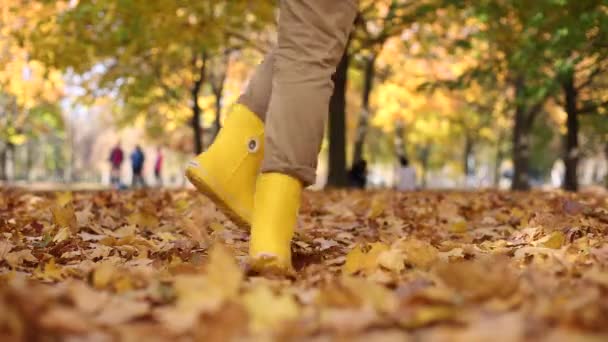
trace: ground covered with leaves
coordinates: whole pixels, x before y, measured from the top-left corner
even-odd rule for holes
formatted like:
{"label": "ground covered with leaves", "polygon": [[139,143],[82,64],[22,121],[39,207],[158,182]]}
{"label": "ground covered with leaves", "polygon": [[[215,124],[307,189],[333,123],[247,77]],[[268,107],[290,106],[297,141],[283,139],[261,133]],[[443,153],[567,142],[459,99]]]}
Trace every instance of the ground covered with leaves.
{"label": "ground covered with leaves", "polygon": [[248,234],[225,219],[208,200],[189,191],[37,193],[0,189],[0,341],[118,341],[340,340],[383,341],[605,341],[608,337],[608,199],[604,196],[538,192],[526,193],[492,192],[417,192],[413,193],[340,191],[306,192],[293,249],[297,273],[293,277],[261,276],[247,271]]}

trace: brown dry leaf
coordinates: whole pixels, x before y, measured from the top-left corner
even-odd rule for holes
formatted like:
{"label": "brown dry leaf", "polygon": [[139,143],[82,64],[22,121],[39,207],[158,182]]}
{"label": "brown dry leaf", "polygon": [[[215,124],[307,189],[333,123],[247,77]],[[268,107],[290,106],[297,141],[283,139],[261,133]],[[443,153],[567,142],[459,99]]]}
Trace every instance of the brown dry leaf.
{"label": "brown dry leaf", "polygon": [[0,241],[0,260],[5,260],[6,255],[11,251],[14,246],[13,244],[8,241]]}
{"label": "brown dry leaf", "polygon": [[32,262],[33,263],[38,262],[38,259],[32,255],[31,250],[25,249],[27,250],[23,250],[15,252],[11,252],[6,254],[3,259],[13,268],[20,266],[24,261]]}
{"label": "brown dry leaf", "polygon": [[85,208],[85,209],[78,211],[75,212],[77,223],[79,227],[84,227],[89,226],[89,224],[94,216],[90,209],[92,209],[90,205]]}
{"label": "brown dry leaf", "polygon": [[367,306],[356,309],[346,309],[326,308],[322,309],[319,319],[321,327],[325,329],[334,331],[340,335],[357,334],[372,326],[380,320],[379,314],[372,308]]}
{"label": "brown dry leaf", "polygon": [[460,261],[452,263],[442,263],[437,266],[437,273],[447,286],[451,287],[457,290],[465,297],[472,300],[483,300],[494,297],[501,298],[505,298],[513,294],[518,288],[518,278],[515,272],[509,264],[505,257],[500,257],[488,256],[480,259],[469,261]]}
{"label": "brown dry leaf", "polygon": [[450,223],[462,221],[458,204],[448,200],[442,200],[437,207],[437,216],[442,220],[444,220]]}
{"label": "brown dry leaf", "polygon": [[608,271],[600,269],[601,268],[595,267],[586,271],[584,274],[584,278],[592,281],[602,286],[607,289],[608,289]]}
{"label": "brown dry leaf", "polygon": [[210,285],[209,280],[205,277],[201,275],[183,275],[175,278],[174,288],[177,299],[177,309],[183,310],[185,312],[193,312],[212,311],[218,309],[223,300],[215,291],[219,290],[215,287]]}
{"label": "brown dry leaf", "polygon": [[445,252],[439,252],[439,258],[443,261],[447,261],[460,259],[464,258],[464,252],[463,248],[454,248],[449,251]]}
{"label": "brown dry leaf", "polygon": [[111,326],[128,322],[132,320],[150,313],[150,304],[146,302],[133,300],[128,298],[117,296],[113,296],[95,317],[94,319],[97,323],[108,326]]}
{"label": "brown dry leaf", "polygon": [[88,319],[79,312],[70,308],[64,307],[57,307],[51,309],[43,314],[40,319],[43,328],[58,331],[69,334],[82,334],[91,330],[92,326]]}
{"label": "brown dry leaf", "polygon": [[120,239],[126,238],[129,237],[134,237],[137,231],[137,228],[133,225],[126,225],[119,228],[114,231],[107,231],[106,234],[115,238]]}
{"label": "brown dry leaf", "polygon": [[608,244],[601,247],[596,247],[591,250],[591,254],[595,256],[600,263],[608,265]]}
{"label": "brown dry leaf", "polygon": [[103,245],[94,245],[94,248],[89,252],[87,257],[90,259],[104,259],[109,256],[113,249],[110,247]]}
{"label": "brown dry leaf", "polygon": [[70,284],[68,291],[70,297],[79,311],[86,314],[93,314],[99,311],[103,307],[104,307],[110,298],[110,294],[108,292],[96,291],[92,288],[80,282]]}
{"label": "brown dry leaf", "polygon": [[209,244],[210,240],[207,231],[203,228],[196,225],[193,220],[189,219],[182,219],[182,226],[185,231],[193,240],[197,242],[200,247],[205,246]]}

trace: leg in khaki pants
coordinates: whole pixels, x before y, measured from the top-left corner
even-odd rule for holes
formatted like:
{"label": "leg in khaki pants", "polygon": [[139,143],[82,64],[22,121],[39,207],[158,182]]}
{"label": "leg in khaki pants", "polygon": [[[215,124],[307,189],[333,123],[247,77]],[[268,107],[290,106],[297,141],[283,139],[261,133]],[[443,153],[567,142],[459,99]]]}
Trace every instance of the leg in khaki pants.
{"label": "leg in khaki pants", "polygon": [[273,61],[272,89],[265,121],[265,151],[261,169],[262,174],[258,178],[255,192],[250,245],[250,255],[253,269],[271,269],[292,270],[290,245],[296,223],[302,187],[314,183],[316,176],[317,159],[323,137],[333,85],[331,78],[342,55],[357,12],[357,0],[282,0],[281,4],[278,33],[278,45],[273,54],[264,62]]}
{"label": "leg in khaki pants", "polygon": [[[209,149],[189,165],[187,176],[198,189],[211,198],[239,222],[251,224],[250,254],[252,268],[260,270],[272,269],[287,270],[292,269],[290,245],[296,223],[302,187],[314,183],[318,156],[323,136],[333,84],[331,78],[343,52],[357,12],[357,0],[281,0],[278,30],[278,45],[257,68],[247,88],[238,101],[234,114],[229,115],[216,141]],[[264,135],[263,142],[255,140]],[[217,165],[223,165],[225,173]]]}
{"label": "leg in khaki pants", "polygon": [[277,49],[267,55],[254,74],[246,90],[238,102],[248,107],[265,122],[265,154],[261,172],[277,172],[291,175],[299,179],[306,185],[314,184],[317,159],[323,136],[333,84],[331,78],[343,52],[357,12],[357,0],[282,0],[280,4],[280,12]]}

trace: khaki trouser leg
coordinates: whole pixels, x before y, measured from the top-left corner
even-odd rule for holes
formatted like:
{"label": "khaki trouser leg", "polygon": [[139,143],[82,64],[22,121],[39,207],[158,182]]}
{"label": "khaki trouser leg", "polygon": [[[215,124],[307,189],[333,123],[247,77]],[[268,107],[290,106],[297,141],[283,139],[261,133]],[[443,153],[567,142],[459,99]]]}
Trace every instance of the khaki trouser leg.
{"label": "khaki trouser leg", "polygon": [[[307,185],[315,183],[317,161],[328,113],[329,100],[333,87],[331,78],[345,48],[357,11],[358,0],[281,0],[278,33],[278,46],[272,55],[262,65],[273,62],[272,75],[272,89],[267,111],[265,131],[265,154],[262,166],[262,172],[277,172],[293,176]],[[258,108],[249,107],[255,112],[263,113],[264,108],[260,101]],[[251,101],[250,106],[257,106],[256,101]],[[257,75],[263,78],[267,73]],[[261,95],[255,98],[263,99]]]}
{"label": "khaki trouser leg", "polygon": [[263,121],[265,121],[271,94],[272,81],[274,64],[274,55],[272,51],[266,55],[261,63],[256,68],[243,94],[241,94],[237,102],[245,106],[258,116]]}

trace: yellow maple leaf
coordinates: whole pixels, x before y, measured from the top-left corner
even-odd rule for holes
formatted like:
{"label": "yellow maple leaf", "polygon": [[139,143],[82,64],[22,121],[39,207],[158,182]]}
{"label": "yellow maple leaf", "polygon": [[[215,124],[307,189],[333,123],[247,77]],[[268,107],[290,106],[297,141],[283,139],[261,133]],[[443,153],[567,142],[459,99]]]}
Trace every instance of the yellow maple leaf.
{"label": "yellow maple leaf", "polygon": [[182,199],[184,198],[177,200],[174,204],[174,206],[179,213],[183,213],[187,210],[190,205],[190,202],[186,199]]}
{"label": "yellow maple leaf", "polygon": [[343,272],[347,274],[353,274],[361,269],[361,261],[365,256],[359,245],[356,245],[346,256],[346,260],[342,268]]}
{"label": "yellow maple leaf", "polygon": [[56,193],[56,202],[59,206],[64,207],[69,204],[73,202],[73,197],[72,192],[67,191],[65,192],[60,192]]}
{"label": "yellow maple leaf", "polygon": [[389,249],[391,250],[384,251],[380,253],[377,260],[380,265],[385,268],[394,272],[398,273],[402,271],[405,267],[404,263],[405,257],[401,250],[394,248]]}
{"label": "yellow maple leaf", "polygon": [[206,276],[198,275],[180,275],[175,278],[174,287],[177,300],[176,306],[179,311],[186,316],[190,316],[205,311],[213,311],[219,308],[223,301],[216,288],[209,285],[209,281]]}
{"label": "yellow maple leaf", "polygon": [[115,287],[117,293],[122,293],[133,290],[134,286],[134,285],[132,280],[130,276],[124,275],[120,277],[114,282],[114,289]]}
{"label": "yellow maple leaf", "polygon": [[209,225],[211,229],[215,232],[220,232],[225,230],[225,227],[221,223],[214,221],[209,224]]}
{"label": "yellow maple leaf", "polygon": [[136,225],[142,228],[152,229],[158,227],[159,223],[158,218],[153,214],[142,211],[138,211],[131,214],[127,217],[127,221],[129,224]]}
{"label": "yellow maple leaf", "polygon": [[49,281],[54,281],[63,280],[65,273],[63,269],[57,265],[54,258],[52,258],[44,265],[43,269],[37,268],[35,272],[34,271],[35,276],[41,279]]}
{"label": "yellow maple leaf", "polygon": [[75,215],[73,206],[71,204],[66,206],[54,206],[50,208],[53,218],[54,222],[58,227],[62,228],[67,227],[73,232],[77,232],[78,228],[77,220]]}
{"label": "yellow maple leaf", "polygon": [[402,319],[400,323],[407,328],[417,328],[429,325],[430,324],[442,321],[450,320],[455,318],[458,312],[455,308],[448,306],[427,306],[416,310],[408,319]]}
{"label": "yellow maple leaf", "polygon": [[449,230],[454,233],[465,233],[467,230],[467,223],[464,221],[459,221],[450,225],[450,226]]}
{"label": "yellow maple leaf", "polygon": [[53,238],[53,242],[57,243],[61,242],[65,240],[71,236],[71,233],[68,227],[62,227]]}
{"label": "yellow maple leaf", "polygon": [[542,244],[542,246],[549,248],[556,249],[560,249],[565,242],[565,238],[564,234],[560,231],[556,231],[552,233],[551,233]]}
{"label": "yellow maple leaf", "polygon": [[173,234],[169,232],[159,232],[155,234],[164,241],[170,242],[172,241],[176,241],[177,239],[177,237]]}
{"label": "yellow maple leaf", "polygon": [[221,294],[223,298],[232,298],[237,296],[243,280],[243,274],[241,269],[238,265],[233,256],[223,245],[217,244],[211,249],[209,261],[207,268],[207,274],[210,286],[215,287],[217,291]]}
{"label": "yellow maple leaf", "polygon": [[100,289],[106,288],[110,283],[113,277],[116,272],[116,268],[113,264],[107,263],[102,263],[93,271],[92,278],[92,282],[94,287]]}
{"label": "yellow maple leaf", "polygon": [[255,287],[244,295],[242,299],[250,318],[250,329],[254,332],[259,333],[273,328],[277,328],[280,324],[297,318],[300,313],[300,308],[293,296],[286,294],[275,295],[268,286],[261,284]]}
{"label": "yellow maple leaf", "polygon": [[361,300],[361,302],[368,304],[378,311],[387,313],[392,312],[397,309],[398,303],[397,299],[393,292],[381,285],[366,279],[348,276],[343,276],[341,282],[345,287],[349,289],[351,293],[356,294]]}
{"label": "yellow maple leaf", "polygon": [[399,248],[405,253],[406,257],[406,262],[416,267],[426,269],[430,267],[439,257],[439,253],[437,249],[428,242],[416,239],[406,239],[398,243]]}
{"label": "yellow maple leaf", "polygon": [[378,217],[386,211],[386,199],[380,196],[374,196],[372,200],[370,206],[369,214],[367,215],[371,218],[375,218]]}
{"label": "yellow maple leaf", "polygon": [[345,263],[343,267],[343,272],[348,275],[361,271],[371,271],[378,267],[378,258],[381,253],[389,250],[389,247],[385,244],[380,242],[376,242],[369,245],[370,247],[366,253],[359,244],[347,254]]}

